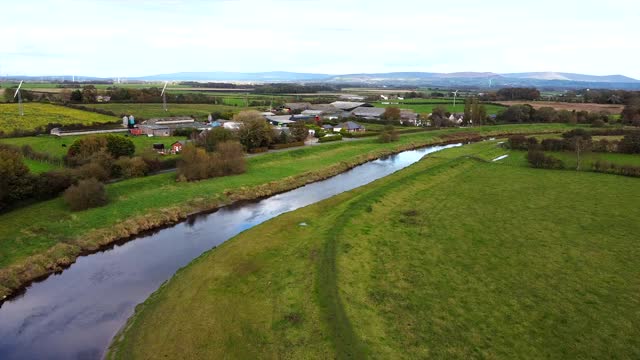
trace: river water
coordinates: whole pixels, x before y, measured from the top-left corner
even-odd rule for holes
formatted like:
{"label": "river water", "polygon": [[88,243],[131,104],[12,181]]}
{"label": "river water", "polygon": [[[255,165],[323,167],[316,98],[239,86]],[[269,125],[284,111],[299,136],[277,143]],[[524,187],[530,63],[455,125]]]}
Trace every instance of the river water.
{"label": "river water", "polygon": [[430,153],[461,144],[411,150],[363,164],[337,176],[258,201],[229,206],[212,213],[193,217],[184,222],[140,237],[107,250],[78,258],[76,262],[62,273],[53,275],[28,287],[23,294],[4,303],[0,308],[0,359],[98,359],[102,357],[112,338],[134,312],[135,306],[143,301],[178,270],[203,253],[245,230],[279,215],[361,186],[413,164]]}

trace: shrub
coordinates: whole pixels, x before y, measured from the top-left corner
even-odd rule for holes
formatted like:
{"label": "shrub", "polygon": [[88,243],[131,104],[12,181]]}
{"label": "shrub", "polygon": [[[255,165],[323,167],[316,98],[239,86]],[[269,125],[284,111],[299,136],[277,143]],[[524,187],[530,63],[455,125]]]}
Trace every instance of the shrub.
{"label": "shrub", "polygon": [[114,173],[122,177],[126,178],[141,177],[147,175],[149,172],[149,166],[145,160],[141,157],[135,157],[131,158],[127,157],[121,157],[114,163]]}
{"label": "shrub", "polygon": [[591,127],[600,128],[605,127],[606,125],[606,123],[601,119],[596,119],[591,123]]}
{"label": "shrub", "polygon": [[318,139],[318,142],[321,143],[336,141],[338,141],[342,140],[342,135],[338,134],[339,135],[326,136]]}
{"label": "shrub", "polygon": [[523,135],[514,135],[509,137],[507,142],[506,144],[509,149],[516,150],[527,150],[527,140],[525,136]]}
{"label": "shrub", "polygon": [[540,145],[543,151],[562,151],[566,149],[566,144],[565,140],[561,139],[543,139]]}
{"label": "shrub", "polygon": [[541,151],[532,149],[527,152],[527,160],[531,166],[535,168],[554,169],[561,169],[565,167],[562,161],[551,156],[546,155]]}
{"label": "shrub", "polygon": [[129,138],[112,134],[108,134],[106,137],[107,144],[106,147],[111,156],[116,159],[122,156],[133,156],[135,152],[135,146],[133,142]]}
{"label": "shrub", "polygon": [[392,125],[387,125],[380,134],[378,140],[383,143],[387,143],[396,141],[399,139],[399,135],[395,129]]}
{"label": "shrub", "polygon": [[23,162],[21,154],[14,151],[4,149],[0,149],[0,210],[11,204],[24,199],[31,195],[32,189],[32,177],[27,166]]}
{"label": "shrub", "polygon": [[635,154],[640,153],[640,132],[634,131],[624,136],[624,138],[620,141],[619,146],[619,151],[623,153]]}
{"label": "shrub", "polygon": [[201,180],[213,177],[220,176],[243,173],[246,169],[246,162],[242,146],[240,143],[232,141],[218,144],[216,153],[208,153],[203,149],[190,144],[183,149],[181,158],[178,164],[177,173],[178,179],[188,181]]}
{"label": "shrub", "polygon": [[238,142],[234,141],[229,141],[218,144],[216,150],[217,150],[215,155],[218,159],[220,163],[220,169],[222,171],[217,174],[220,176],[245,173],[246,169],[246,162],[242,145]]}
{"label": "shrub", "polygon": [[106,192],[103,184],[94,178],[90,178],[92,179],[80,180],[77,185],[73,185],[66,190],[64,194],[64,200],[72,211],[78,211],[101,206],[107,204],[108,200]]}

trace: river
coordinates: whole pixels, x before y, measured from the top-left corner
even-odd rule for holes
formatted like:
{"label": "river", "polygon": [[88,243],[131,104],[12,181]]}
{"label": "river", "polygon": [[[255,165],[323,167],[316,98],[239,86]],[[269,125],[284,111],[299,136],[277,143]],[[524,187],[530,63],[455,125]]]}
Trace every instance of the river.
{"label": "river", "polygon": [[379,179],[419,161],[425,155],[461,144],[454,144],[407,151],[366,163],[334,177],[258,201],[242,203],[222,208],[215,212],[192,217],[185,222],[144,235],[104,251],[81,257],[66,270],[31,285],[19,296],[5,302],[0,308],[0,359],[100,359],[114,336],[133,313],[136,305],[142,302],[178,270],[205,252],[245,230],[279,215],[320,201]]}

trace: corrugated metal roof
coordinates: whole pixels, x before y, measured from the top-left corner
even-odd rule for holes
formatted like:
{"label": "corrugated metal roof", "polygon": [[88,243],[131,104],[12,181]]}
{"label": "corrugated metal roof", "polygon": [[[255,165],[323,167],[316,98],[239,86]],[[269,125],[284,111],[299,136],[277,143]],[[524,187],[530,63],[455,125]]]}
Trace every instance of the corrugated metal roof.
{"label": "corrugated metal roof", "polygon": [[348,110],[353,109],[364,106],[365,105],[370,105],[366,103],[362,102],[358,102],[340,101],[336,101],[330,104],[331,105],[339,109]]}
{"label": "corrugated metal roof", "polygon": [[364,127],[357,123],[352,121],[348,121],[343,123],[341,123],[334,127],[338,128],[352,130],[364,128]]}
{"label": "corrugated metal roof", "polygon": [[386,109],[385,108],[365,107],[358,107],[352,111],[353,116],[366,117],[379,117],[383,115]]}

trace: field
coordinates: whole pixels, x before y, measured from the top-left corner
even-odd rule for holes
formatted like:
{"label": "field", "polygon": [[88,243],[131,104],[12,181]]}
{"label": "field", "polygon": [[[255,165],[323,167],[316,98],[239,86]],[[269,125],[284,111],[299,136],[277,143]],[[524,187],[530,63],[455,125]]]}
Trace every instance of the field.
{"label": "field", "polygon": [[73,124],[83,124],[90,125],[94,123],[109,123],[118,122],[117,118],[100,114],[78,110],[56,105],[37,103],[24,103],[24,116],[19,116],[18,109],[18,104],[12,103],[10,104],[0,103],[0,132],[9,133],[16,129],[25,130],[33,130],[38,127],[44,127],[50,123],[59,123],[64,125]]}
{"label": "field", "polygon": [[605,104],[581,103],[551,102],[552,101],[502,101],[497,103],[499,103],[507,106],[529,104],[534,108],[538,109],[542,107],[551,107],[557,110],[570,110],[595,112],[606,111],[613,115],[621,113],[625,105]]}
{"label": "field", "polygon": [[192,116],[200,120],[205,120],[210,113],[215,112],[238,112],[247,109],[241,106],[234,106],[207,104],[168,104],[168,112],[163,111],[162,104],[136,103],[110,103],[106,104],[88,104],[84,106],[111,111],[118,115],[123,114],[132,114],[136,117],[147,119],[157,117],[186,116]]}
{"label": "field", "polygon": [[[29,145],[36,151],[50,154],[60,159],[66,154],[70,145],[76,140],[83,136],[69,136],[61,137],[49,135],[39,135],[41,136],[30,137],[8,138],[0,139],[0,143],[3,143],[18,146]],[[154,143],[163,143],[167,149],[172,144],[177,141],[186,139],[183,137],[158,137],[136,136],[127,137],[133,142],[136,147],[136,154],[139,155],[146,149],[150,149]]]}
{"label": "field", "polygon": [[[393,106],[398,107],[402,109],[409,109],[413,110],[418,113],[423,114],[428,114],[432,112],[435,107],[440,106],[444,107],[448,112],[453,112],[460,113],[464,112],[464,99],[460,100],[460,102],[457,102],[455,108],[452,102],[444,103],[415,104],[410,102],[405,104],[405,102],[398,104],[383,104],[379,102],[372,104],[377,107],[386,107]],[[501,111],[507,107],[503,107],[490,104],[485,104],[486,109],[488,114],[496,114]]]}
{"label": "field", "polygon": [[[232,199],[255,198],[286,189],[345,170],[351,164],[358,164],[394,150],[410,148],[450,139],[457,134],[464,137],[469,136],[469,129],[448,129],[401,135],[399,142],[383,144],[374,139],[329,144],[255,156],[248,159],[248,170],[245,174],[189,183],[175,182],[175,172],[128,180],[108,185],[107,190],[110,202],[107,206],[74,213],[70,212],[62,200],[58,198],[28,206],[0,215],[0,298],[8,285],[15,286],[16,275],[3,276],[3,271],[9,267],[16,268],[28,263],[30,269],[22,274],[26,276],[43,271],[61,258],[72,259],[83,249],[94,249],[99,245],[155,225],[159,226],[192,212],[214,208]],[[486,136],[507,132],[511,133],[552,132],[565,131],[571,127],[563,124],[539,125],[513,125],[487,126],[472,130]],[[37,261],[30,258],[37,255]]]}
{"label": "field", "polygon": [[637,245],[640,179],[582,172],[542,170],[485,162],[503,151],[492,141],[439,152],[404,170],[366,186],[273,219],[247,231],[203,255],[184,268],[140,306],[111,348],[110,358],[370,358],[393,359],[436,358],[482,358],[505,359],[528,358],[638,358],[640,354],[640,297],[640,252]]}
{"label": "field", "polygon": [[60,167],[56,165],[41,161],[34,160],[30,159],[24,159],[24,163],[26,164],[29,169],[31,173],[37,174],[59,169]]}

